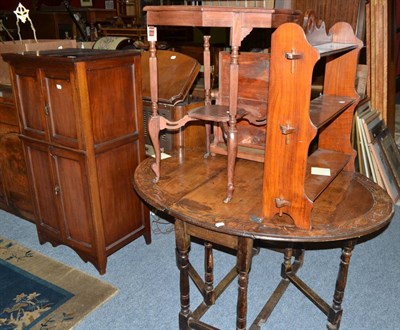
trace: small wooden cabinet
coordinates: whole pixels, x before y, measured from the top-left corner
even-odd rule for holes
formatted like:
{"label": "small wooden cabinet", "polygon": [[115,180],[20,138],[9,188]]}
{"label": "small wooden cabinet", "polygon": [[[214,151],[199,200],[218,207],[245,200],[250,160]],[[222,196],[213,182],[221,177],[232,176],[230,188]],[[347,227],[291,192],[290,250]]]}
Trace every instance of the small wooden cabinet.
{"label": "small wooden cabinet", "polygon": [[0,208],[5,210],[18,216],[34,222],[34,209],[28,182],[27,171],[24,158],[22,144],[19,138],[19,131],[17,111],[15,105],[13,94],[10,86],[1,85],[0,88]]}
{"label": "small wooden cabinet", "polygon": [[64,244],[70,246],[86,261],[92,262],[101,274],[105,273],[107,256],[138,237],[144,235],[146,242],[150,243],[149,211],[136,194],[131,183],[135,168],[145,157],[142,105],[140,56],[136,53],[98,50],[71,49],[59,51],[45,51],[40,53],[10,54],[2,55],[10,65],[20,120],[21,137],[24,147],[32,190],[35,197],[36,221],[40,242],[50,241],[53,245]]}

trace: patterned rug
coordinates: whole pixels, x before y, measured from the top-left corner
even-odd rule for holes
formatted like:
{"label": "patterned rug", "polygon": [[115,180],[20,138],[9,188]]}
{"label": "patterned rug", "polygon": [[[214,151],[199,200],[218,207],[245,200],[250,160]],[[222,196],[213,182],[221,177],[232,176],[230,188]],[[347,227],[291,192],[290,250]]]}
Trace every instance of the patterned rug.
{"label": "patterned rug", "polygon": [[23,329],[48,330],[71,329],[88,314],[117,293],[116,288],[96,278],[51,259],[16,243],[0,237],[0,330]]}

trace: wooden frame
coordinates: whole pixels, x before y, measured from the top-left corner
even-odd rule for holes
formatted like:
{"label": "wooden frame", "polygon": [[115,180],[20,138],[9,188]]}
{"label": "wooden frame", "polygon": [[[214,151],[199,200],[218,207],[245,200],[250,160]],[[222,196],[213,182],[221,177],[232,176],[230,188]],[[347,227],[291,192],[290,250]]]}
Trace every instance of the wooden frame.
{"label": "wooden frame", "polygon": [[387,158],[387,152],[385,152],[381,142],[384,137],[390,134],[388,130],[389,129],[385,129],[376,139],[371,145],[371,150],[375,158],[378,168],[380,174],[387,192],[390,196],[392,198],[393,202],[397,202],[400,196],[399,186],[394,175],[390,164]]}
{"label": "wooden frame", "polygon": [[367,152],[370,163],[371,173],[371,178],[383,188],[385,189],[385,185],[381,175],[383,175],[379,169],[377,156],[374,153],[372,144],[375,142],[377,137],[386,127],[383,120],[382,120],[379,112],[370,110],[365,118],[361,118],[363,129],[365,136],[365,148]]}
{"label": "wooden frame", "polygon": [[395,178],[397,183],[398,187],[400,187],[400,154],[396,144],[393,138],[387,128],[378,136],[378,141],[383,151]]}
{"label": "wooden frame", "polygon": [[373,176],[373,172],[374,172],[371,168],[372,164],[371,163],[372,161],[370,153],[369,146],[372,141],[370,138],[370,136],[367,125],[365,124],[365,120],[373,114],[372,110],[370,108],[370,102],[366,102],[357,108],[357,112],[355,120],[356,124],[357,132],[357,149],[358,153],[359,169],[362,174],[369,178],[371,178],[376,182]]}

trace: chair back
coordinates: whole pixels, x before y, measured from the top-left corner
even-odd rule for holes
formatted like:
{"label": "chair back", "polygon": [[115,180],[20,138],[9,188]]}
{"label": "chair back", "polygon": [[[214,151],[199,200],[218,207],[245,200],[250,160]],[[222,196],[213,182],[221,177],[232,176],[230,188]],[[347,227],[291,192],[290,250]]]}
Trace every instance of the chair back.
{"label": "chair back", "polygon": [[[239,56],[238,108],[242,108],[251,113],[255,117],[261,119],[265,119],[267,114],[268,99],[269,79],[270,54],[265,53],[241,52]],[[259,146],[262,150],[265,145],[265,126],[256,126],[251,124],[244,120],[238,122],[238,139],[239,145],[248,146],[249,144],[253,146]],[[221,105],[229,105],[229,101],[230,53],[226,52],[219,52],[219,87],[217,103]]]}

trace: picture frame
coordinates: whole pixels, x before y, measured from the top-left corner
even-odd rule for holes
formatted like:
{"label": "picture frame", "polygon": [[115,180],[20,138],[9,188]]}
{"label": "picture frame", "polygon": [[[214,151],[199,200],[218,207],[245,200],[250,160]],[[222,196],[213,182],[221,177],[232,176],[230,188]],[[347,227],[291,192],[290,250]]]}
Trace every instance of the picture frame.
{"label": "picture frame", "polygon": [[400,187],[400,153],[398,149],[394,139],[387,128],[377,137],[379,142],[387,159],[390,167],[396,180],[398,186]]}
{"label": "picture frame", "polygon": [[375,173],[376,169],[374,169],[373,162],[369,145],[371,142],[369,138],[370,137],[367,126],[365,123],[368,118],[375,116],[376,111],[371,110],[369,101],[358,107],[356,117],[355,119],[357,132],[357,147],[358,155],[359,169],[362,174],[376,182],[377,180]]}
{"label": "picture frame", "polygon": [[93,4],[92,0],[80,0],[81,7],[92,7],[93,5]]}
{"label": "picture frame", "polygon": [[371,145],[371,150],[376,161],[378,169],[387,192],[395,204],[400,196],[400,189],[395,177],[392,171],[391,167],[380,142],[381,138],[379,135]]}
{"label": "picture frame", "polygon": [[357,92],[361,97],[365,96],[367,91],[368,71],[368,66],[363,64],[359,64],[357,67],[356,80],[356,88]]}
{"label": "picture frame", "polygon": [[378,183],[383,189],[385,186],[382,178],[382,174],[379,169],[378,162],[379,162],[373,152],[371,144],[375,143],[377,136],[381,134],[386,127],[383,120],[381,118],[380,114],[376,111],[370,111],[369,115],[363,119],[363,124],[366,137],[366,141],[367,141],[371,164],[371,168],[373,173],[374,182]]}
{"label": "picture frame", "polygon": [[112,0],[105,0],[105,9],[112,10],[114,9],[114,1]]}

